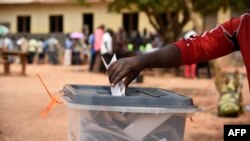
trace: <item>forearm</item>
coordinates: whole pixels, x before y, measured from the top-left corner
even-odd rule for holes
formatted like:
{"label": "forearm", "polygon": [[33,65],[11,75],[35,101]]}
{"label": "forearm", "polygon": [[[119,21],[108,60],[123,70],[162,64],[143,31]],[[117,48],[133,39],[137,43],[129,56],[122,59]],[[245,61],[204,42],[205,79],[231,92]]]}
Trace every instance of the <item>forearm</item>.
{"label": "forearm", "polygon": [[181,56],[179,48],[175,45],[174,44],[170,44],[163,48],[161,48],[153,52],[139,56],[138,57],[144,61],[141,62],[144,62],[143,67],[144,68],[167,68],[180,66],[181,62]]}

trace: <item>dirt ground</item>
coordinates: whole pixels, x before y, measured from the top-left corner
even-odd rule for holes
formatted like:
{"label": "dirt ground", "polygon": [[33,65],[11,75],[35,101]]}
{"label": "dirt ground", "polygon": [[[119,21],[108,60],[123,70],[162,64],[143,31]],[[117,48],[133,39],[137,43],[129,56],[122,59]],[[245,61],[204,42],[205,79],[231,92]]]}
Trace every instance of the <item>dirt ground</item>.
{"label": "dirt ground", "polygon": [[[0,71],[0,141],[67,141],[67,109],[66,105],[58,105],[51,110],[46,118],[41,118],[40,113],[49,102],[49,98],[37,77],[36,73],[40,74],[49,89],[53,93],[59,93],[65,84],[77,84],[100,85],[108,85],[107,77],[103,74],[89,73],[86,66],[69,67],[45,65],[44,66],[34,65],[29,65],[27,68],[27,76],[23,77],[18,75],[21,68],[18,64],[11,66],[12,73],[8,76],[4,76],[2,73],[3,71],[1,66]],[[216,112],[218,97],[219,97],[214,85],[211,85],[208,89],[206,93],[199,97],[195,96],[200,92],[208,85],[211,79],[204,79],[206,78],[191,80],[166,74],[164,75],[145,75],[143,84],[132,84],[133,86],[162,88],[174,91],[193,97],[194,103],[198,106],[200,111],[193,116],[193,121],[187,119],[186,124],[184,141],[223,141],[223,124],[250,124],[250,112],[246,112],[238,118],[222,118],[217,116],[217,110]],[[245,78],[243,91],[244,105],[250,104],[250,99],[247,81]]]}

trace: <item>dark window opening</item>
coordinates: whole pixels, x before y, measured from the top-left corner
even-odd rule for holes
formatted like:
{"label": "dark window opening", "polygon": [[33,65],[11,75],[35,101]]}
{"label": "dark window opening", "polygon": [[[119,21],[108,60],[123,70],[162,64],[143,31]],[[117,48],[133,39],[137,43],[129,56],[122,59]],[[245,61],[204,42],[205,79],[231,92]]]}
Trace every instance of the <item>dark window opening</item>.
{"label": "dark window opening", "polygon": [[63,16],[59,15],[55,16],[51,16],[49,17],[50,25],[50,33],[62,33],[63,31]]}
{"label": "dark window opening", "polygon": [[138,13],[124,13],[123,16],[123,26],[127,32],[129,36],[132,32],[133,31],[137,31],[138,29]]}
{"label": "dark window opening", "polygon": [[94,24],[93,19],[94,15],[91,13],[87,13],[83,14],[83,25],[85,29],[87,32],[87,34],[93,33],[93,26]]}
{"label": "dark window opening", "polygon": [[30,30],[31,20],[30,16],[18,16],[17,19],[17,32],[20,33],[30,33]]}

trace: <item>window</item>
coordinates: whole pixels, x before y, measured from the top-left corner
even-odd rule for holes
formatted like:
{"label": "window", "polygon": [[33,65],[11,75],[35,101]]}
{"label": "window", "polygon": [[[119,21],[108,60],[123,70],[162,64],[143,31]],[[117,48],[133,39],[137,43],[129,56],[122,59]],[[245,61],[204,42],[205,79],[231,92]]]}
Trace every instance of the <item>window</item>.
{"label": "window", "polygon": [[138,13],[124,13],[123,16],[123,26],[128,33],[130,35],[132,31],[137,31],[138,29]]}
{"label": "window", "polygon": [[18,16],[17,19],[17,32],[20,33],[30,33],[30,30],[31,20],[30,16]]}
{"label": "window", "polygon": [[86,29],[88,33],[88,34],[93,33],[93,14],[91,13],[86,13],[84,14],[83,15],[83,25],[85,29],[86,27]]}
{"label": "window", "polygon": [[49,17],[50,27],[50,33],[53,33],[58,32],[56,33],[60,32],[59,33],[63,32],[63,16],[61,15],[54,15],[56,16],[51,16]]}

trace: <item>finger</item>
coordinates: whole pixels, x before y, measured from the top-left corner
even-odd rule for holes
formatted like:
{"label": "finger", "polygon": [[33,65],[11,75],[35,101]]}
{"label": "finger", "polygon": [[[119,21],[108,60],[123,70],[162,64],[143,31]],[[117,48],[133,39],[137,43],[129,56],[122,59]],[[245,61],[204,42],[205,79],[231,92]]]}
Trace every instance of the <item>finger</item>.
{"label": "finger", "polygon": [[110,74],[112,73],[113,68],[117,65],[117,61],[112,63],[111,63],[107,69],[107,73]]}
{"label": "finger", "polygon": [[127,90],[128,85],[137,77],[132,74],[130,75],[125,79],[124,84]]}
{"label": "finger", "polygon": [[127,77],[125,76],[129,74],[128,73],[127,69],[124,69],[118,73],[115,77],[111,79],[112,84],[114,84],[115,85],[125,77]]}
{"label": "finger", "polygon": [[109,78],[110,83],[111,82],[111,78],[113,78],[116,74],[117,76],[117,72],[118,74],[120,70],[117,70],[119,66],[119,64],[117,63],[113,63],[115,64],[111,64],[113,65],[109,67],[107,71]]}
{"label": "finger", "polygon": [[111,71],[111,74],[109,76],[109,80],[111,84],[115,84],[113,82],[115,78],[118,74],[122,72],[122,67],[119,65],[117,65],[113,67]]}

